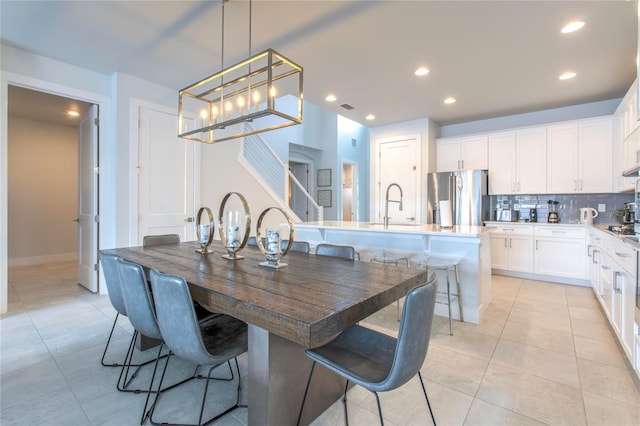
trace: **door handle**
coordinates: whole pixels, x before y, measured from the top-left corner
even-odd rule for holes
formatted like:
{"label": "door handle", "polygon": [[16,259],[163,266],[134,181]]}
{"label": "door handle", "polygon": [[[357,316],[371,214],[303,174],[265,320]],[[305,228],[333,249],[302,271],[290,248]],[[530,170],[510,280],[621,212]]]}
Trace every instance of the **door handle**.
{"label": "door handle", "polygon": [[188,217],[190,218],[187,218],[183,221],[188,222],[193,222],[194,220],[194,218],[192,217]]}
{"label": "door handle", "polygon": [[71,220],[77,223],[79,223],[80,219],[79,221],[79,218],[78,218]]}

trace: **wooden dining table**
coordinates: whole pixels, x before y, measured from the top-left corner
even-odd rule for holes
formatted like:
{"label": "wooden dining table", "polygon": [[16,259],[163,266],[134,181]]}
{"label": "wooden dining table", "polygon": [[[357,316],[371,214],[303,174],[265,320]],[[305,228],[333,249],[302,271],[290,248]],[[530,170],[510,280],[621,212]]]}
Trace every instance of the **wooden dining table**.
{"label": "wooden dining table", "polygon": [[[412,288],[427,281],[427,271],[380,264],[352,261],[290,251],[281,261],[289,266],[278,270],[258,265],[266,259],[257,247],[247,246],[238,253],[245,258],[232,261],[221,257],[226,253],[219,241],[213,241],[213,253],[205,255],[195,252],[200,244],[193,242],[147,247],[132,247],[101,250],[143,266],[147,271],[152,268],[160,272],[181,276],[188,282],[192,297],[209,311],[227,314],[246,322],[249,330],[248,351],[248,425],[292,425],[296,422],[311,364],[303,349],[319,346],[333,339],[344,330],[404,296]],[[303,425],[309,423],[339,398],[344,390],[345,382],[332,372],[322,369],[316,371],[302,418]]]}

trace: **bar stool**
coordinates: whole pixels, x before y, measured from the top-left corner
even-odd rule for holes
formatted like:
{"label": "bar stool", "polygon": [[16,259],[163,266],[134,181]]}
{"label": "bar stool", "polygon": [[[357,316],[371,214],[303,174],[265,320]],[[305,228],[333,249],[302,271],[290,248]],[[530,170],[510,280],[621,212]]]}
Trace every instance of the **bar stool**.
{"label": "bar stool", "polygon": [[[386,250],[381,250],[372,254],[370,262],[373,262],[387,264],[393,264],[399,267],[400,263],[404,263],[404,266],[409,267],[409,256],[397,252]],[[397,321],[400,322],[400,300],[396,300],[397,310]]]}
{"label": "bar stool", "polygon": [[[436,303],[447,305],[448,309],[450,335],[453,335],[452,328],[452,314],[451,303],[457,298],[460,316],[460,321],[464,322],[460,281],[459,263],[462,259],[455,257],[433,256],[429,251],[416,255],[411,259],[416,268],[425,266],[427,270],[438,271],[444,271],[446,278],[446,291],[437,291],[438,295],[442,296],[446,296],[446,301],[441,298],[437,298]],[[456,293],[452,295],[450,285],[450,272],[454,272],[456,287]]]}
{"label": "bar stool", "polygon": [[382,250],[377,252],[373,252],[371,256],[371,262],[374,262],[386,264],[393,264],[396,266],[400,266],[401,263],[408,268],[409,266],[409,257],[401,253],[388,250]]}

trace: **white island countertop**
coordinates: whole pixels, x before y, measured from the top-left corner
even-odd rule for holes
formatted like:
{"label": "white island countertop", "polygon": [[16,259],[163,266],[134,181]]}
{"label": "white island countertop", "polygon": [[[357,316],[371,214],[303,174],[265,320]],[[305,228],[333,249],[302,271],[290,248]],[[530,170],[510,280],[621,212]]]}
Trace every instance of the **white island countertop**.
{"label": "white island countertop", "polygon": [[455,226],[451,228],[442,228],[441,226],[433,224],[426,224],[422,225],[416,224],[389,224],[386,229],[382,223],[343,221],[319,221],[315,222],[308,222],[296,224],[295,228],[334,229],[353,230],[383,232],[396,234],[400,233],[430,235],[444,235],[454,237],[479,237],[494,230],[494,227],[476,226]]}

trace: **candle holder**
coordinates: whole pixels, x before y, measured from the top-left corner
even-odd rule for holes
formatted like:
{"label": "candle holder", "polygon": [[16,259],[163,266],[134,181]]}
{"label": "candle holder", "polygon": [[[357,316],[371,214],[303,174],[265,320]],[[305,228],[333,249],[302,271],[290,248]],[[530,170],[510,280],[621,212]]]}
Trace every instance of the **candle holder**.
{"label": "candle holder", "polygon": [[[215,228],[213,215],[211,211],[208,207],[203,207],[199,209],[196,219],[196,230],[198,238],[201,248],[195,250],[197,252],[207,255],[205,254],[213,253],[213,250],[209,247],[212,242]],[[203,212],[207,212],[209,221],[210,222],[202,224],[201,219]]]}
{"label": "candle holder", "polygon": [[[294,226],[292,221],[283,209],[276,207],[270,207],[262,212],[258,219],[256,233],[256,240],[259,248],[266,258],[267,262],[260,262],[258,265],[278,269],[289,266],[285,263],[281,263],[282,258],[287,254],[294,240]],[[267,213],[272,210],[276,210],[280,211],[287,221],[289,228],[288,244],[284,251],[281,250],[281,240],[280,229],[274,229],[270,228],[266,229],[266,247],[262,240],[261,226],[263,220]]]}
{"label": "candle holder", "polygon": [[[246,200],[242,194],[235,192],[229,192],[223,199],[219,211],[219,228],[221,241],[227,252],[222,257],[229,260],[239,260],[245,258],[237,254],[243,248],[244,248],[249,238],[251,221],[249,206]],[[244,213],[239,209],[226,208],[227,203],[232,196],[236,197],[240,200]],[[243,221],[244,223],[244,233],[243,230]]]}

